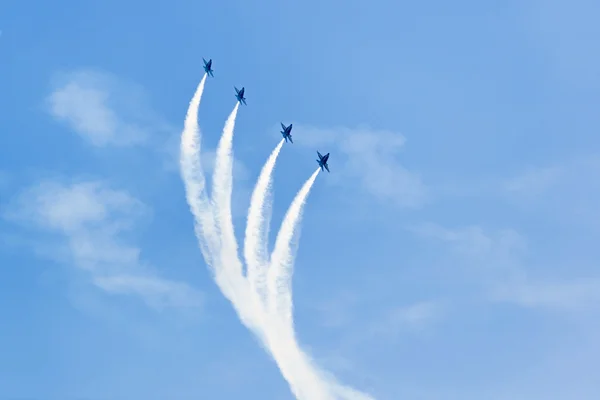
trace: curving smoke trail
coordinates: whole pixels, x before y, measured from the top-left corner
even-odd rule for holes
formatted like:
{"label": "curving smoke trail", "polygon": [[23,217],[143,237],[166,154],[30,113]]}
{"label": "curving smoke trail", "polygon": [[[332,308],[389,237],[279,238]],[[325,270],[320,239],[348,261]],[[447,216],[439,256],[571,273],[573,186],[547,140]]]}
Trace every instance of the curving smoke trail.
{"label": "curving smoke trail", "polygon": [[257,293],[261,300],[266,300],[266,295],[264,287],[268,260],[267,252],[268,236],[268,227],[270,219],[270,203],[269,198],[272,182],[272,173],[276,163],[278,156],[285,141],[282,139],[272,152],[262,169],[252,194],[247,220],[244,243],[244,255],[247,266],[247,277],[251,289]]}
{"label": "curving smoke trail", "polygon": [[267,284],[269,295],[269,308],[271,312],[275,312],[289,324],[293,324],[292,307],[292,293],[291,280],[293,272],[294,257],[295,255],[292,249],[293,240],[297,233],[301,220],[303,208],[309,193],[320,171],[318,167],[311,176],[305,183],[299,191],[292,202],[285,216],[275,242],[275,247],[271,257],[270,266],[267,277]]}
{"label": "curving smoke trail", "polygon": [[[232,177],[233,162],[232,145],[235,122],[240,103],[236,103],[235,107],[227,119],[216,152],[215,165],[213,175],[213,181],[212,204],[216,211],[217,223],[221,236],[221,246],[226,250],[232,252],[237,259],[237,243],[235,237],[231,211]],[[239,272],[236,268],[235,273],[242,274],[241,263],[238,263],[235,267],[239,267]],[[234,268],[228,264],[228,268]]]}
{"label": "curving smoke trail", "polygon": [[[208,199],[205,189],[205,180],[200,161],[200,131],[197,120],[198,110],[206,78],[205,74],[190,103],[182,133],[180,163],[188,203],[195,220],[195,231],[203,256],[213,272],[217,285],[234,306],[242,322],[259,338],[266,349],[272,355],[295,397],[300,400],[373,400],[371,397],[337,383],[335,379],[319,369],[301,349],[295,336],[292,316],[291,277],[293,266],[292,244],[301,218],[303,206],[319,171],[315,171],[296,196],[283,221],[270,262],[266,260],[267,235],[270,216],[270,205],[269,198],[272,173],[278,155],[283,144],[283,139],[272,153],[262,171],[254,191],[249,212],[244,253],[248,266],[248,279],[244,277],[231,215],[232,171],[233,163],[232,148],[233,132],[239,104],[238,103],[227,120],[218,146],[213,181],[212,200]],[[260,298],[258,289],[265,277],[271,290],[263,294],[267,298]]]}
{"label": "curving smoke trail", "polygon": [[269,329],[267,333],[268,346],[282,374],[290,386],[290,388],[295,397],[300,400],[336,400],[340,399],[351,400],[360,400],[350,397],[346,398],[342,397],[336,397],[332,390],[337,384],[334,379],[325,375],[301,349],[296,339],[293,326],[280,319],[272,315],[272,319],[269,322]]}
{"label": "curving smoke trail", "polygon": [[213,178],[212,204],[216,217],[216,223],[220,236],[220,247],[218,252],[219,266],[216,276],[216,280],[226,297],[232,302],[244,324],[251,329],[262,339],[263,333],[262,325],[264,317],[257,298],[251,291],[247,281],[243,276],[242,264],[238,256],[238,248],[233,225],[231,206],[233,159],[232,147],[235,122],[239,106],[239,101],[227,119],[217,148]]}
{"label": "curving smoke trail", "polygon": [[[232,253],[224,245],[221,232],[226,225],[227,213],[216,214],[206,192],[206,182],[200,159],[201,153],[201,137],[198,122],[198,111],[207,76],[205,74],[191,99],[184,123],[184,129],[182,133],[180,149],[180,166],[185,188],[187,201],[195,220],[194,228],[197,239],[204,258],[214,274],[215,281],[223,293],[233,304],[245,325],[252,329],[260,337],[264,336],[257,328],[261,322],[256,322],[252,315],[261,315],[248,308],[249,304],[243,300],[251,297],[247,285],[240,273],[230,272],[231,266],[242,268],[237,257],[237,250]],[[219,170],[219,182],[225,182],[224,190],[218,192],[221,197],[213,195],[213,201],[225,198],[225,204],[220,209],[231,210],[227,203],[227,168],[231,169],[231,160],[223,162],[224,157],[230,156],[232,135],[238,107],[237,105],[225,124],[224,133],[229,135],[229,145],[227,139],[223,142],[217,157],[219,168],[215,167],[215,172]],[[228,189],[231,194],[231,182]],[[224,186],[215,185],[220,189]],[[226,216],[220,219],[222,214]]]}
{"label": "curving smoke trail", "polygon": [[213,254],[210,250],[219,247],[219,238],[210,204],[205,191],[205,179],[199,156],[201,152],[200,130],[198,124],[198,110],[206,81],[207,75],[205,74],[198,86],[190,102],[186,116],[180,144],[180,168],[184,183],[187,201],[195,220],[194,226],[197,239],[206,262],[212,269],[214,265]]}

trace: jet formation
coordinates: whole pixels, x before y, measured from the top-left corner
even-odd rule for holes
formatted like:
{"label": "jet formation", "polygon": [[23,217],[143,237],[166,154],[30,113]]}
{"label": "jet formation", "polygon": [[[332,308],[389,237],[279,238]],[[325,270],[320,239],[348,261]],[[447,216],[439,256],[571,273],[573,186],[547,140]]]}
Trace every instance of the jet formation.
{"label": "jet formation", "polygon": [[[291,132],[293,125],[293,123],[286,127],[283,123],[280,123],[282,128],[281,133],[286,142],[288,141],[293,144]],[[319,158],[317,162],[323,172],[324,167],[329,173],[328,161],[330,152],[323,156],[318,150],[317,154]],[[247,106],[246,99],[244,96],[245,92],[245,88],[238,89],[234,86],[236,92],[235,96],[238,102],[242,103]],[[212,64],[212,58],[207,61],[203,58],[204,66],[204,71],[212,77],[214,77],[213,73]]]}

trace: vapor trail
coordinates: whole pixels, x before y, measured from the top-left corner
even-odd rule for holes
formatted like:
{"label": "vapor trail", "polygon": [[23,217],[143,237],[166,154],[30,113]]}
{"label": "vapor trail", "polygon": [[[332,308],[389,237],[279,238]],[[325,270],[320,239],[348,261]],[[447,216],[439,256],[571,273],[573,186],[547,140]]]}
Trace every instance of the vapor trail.
{"label": "vapor trail", "polygon": [[[222,246],[219,229],[216,223],[213,207],[205,191],[205,178],[200,159],[201,155],[201,143],[200,130],[198,124],[198,111],[207,76],[205,73],[190,102],[186,117],[182,134],[180,150],[180,167],[186,191],[186,198],[195,220],[194,229],[204,258],[214,274],[215,280],[222,292],[234,305],[244,323],[255,330],[256,323],[252,323],[249,316],[252,311],[241,309],[237,306],[245,303],[239,299],[252,297],[247,292],[241,273],[239,275],[233,274],[224,267],[234,265],[238,255],[234,253],[234,263],[228,259],[226,250]],[[232,134],[233,127],[228,118],[224,133]],[[236,106],[232,114],[234,119],[238,107]],[[227,175],[221,181],[227,183]],[[231,148],[231,143],[229,143],[229,153]],[[260,336],[261,332],[255,332]],[[227,129],[230,125],[232,129]]]}
{"label": "vapor trail", "polygon": [[[295,337],[293,325],[287,323],[276,316],[270,315],[269,328],[267,333],[268,345],[271,352],[282,374],[290,386],[291,391],[298,400],[334,400],[343,399],[343,397],[337,398],[329,389],[337,384],[333,378],[329,379],[324,374],[301,349]],[[356,400],[351,397],[346,400]]]}
{"label": "vapor trail", "polygon": [[[233,162],[232,145],[235,122],[239,106],[238,102],[229,116],[226,121],[221,138],[217,147],[213,179],[212,203],[215,209],[218,229],[221,235],[221,246],[224,252],[232,254],[237,260],[237,242],[235,238],[231,212],[232,176]],[[231,265],[225,265],[224,267],[241,276],[243,271],[239,260]]]}
{"label": "vapor trail", "polygon": [[303,207],[310,191],[321,168],[318,168],[305,183],[299,191],[292,202],[285,216],[275,242],[275,247],[271,257],[270,266],[267,277],[267,285],[269,293],[269,310],[276,313],[288,323],[292,325],[292,295],[291,278],[293,273],[294,255],[292,249],[292,244],[293,240],[296,235],[302,215]]}
{"label": "vapor trail", "polygon": [[[268,313],[263,304],[242,274],[242,265],[239,259],[231,213],[232,171],[232,141],[238,105],[234,108],[226,123],[218,146],[213,181],[212,202],[208,199],[205,189],[205,180],[200,161],[200,131],[197,120],[198,109],[206,79],[205,74],[192,99],[187,113],[181,140],[180,167],[186,190],[186,197],[195,220],[195,232],[205,260],[214,272],[215,281],[223,293],[231,302],[245,326],[252,330],[273,357],[296,398],[300,400],[373,400],[368,396],[338,384],[334,378],[321,371],[301,349],[296,340],[291,315],[291,291],[279,290],[289,287],[293,258],[291,254],[291,242],[300,219],[303,204],[319,171],[315,172],[299,192],[287,213],[278,236],[275,251],[271,258],[273,289],[271,304],[283,301],[286,318],[282,318],[280,313]],[[263,228],[269,216],[264,210],[264,204],[269,192],[269,185],[276,158],[283,143],[280,143],[269,159],[274,165],[264,167],[261,176],[266,175],[263,196],[256,195],[259,200],[251,206],[262,220],[256,223]],[[258,233],[255,249],[266,248],[267,240]],[[261,263],[258,268],[264,268],[265,262]]]}
{"label": "vapor trail", "polygon": [[272,173],[281,149],[284,143],[283,138],[272,152],[262,169],[252,194],[247,220],[244,243],[244,255],[247,266],[247,279],[252,290],[255,291],[260,298],[265,298],[264,288],[266,271],[268,259],[267,253],[268,243],[268,227],[270,219],[270,202],[268,201],[270,193],[272,181]]}
{"label": "vapor trail", "polygon": [[195,220],[194,226],[197,239],[206,262],[211,267],[215,266],[211,249],[217,248],[219,240],[215,225],[214,218],[205,190],[205,179],[200,160],[201,149],[200,130],[198,124],[198,111],[207,76],[205,73],[190,102],[186,116],[180,144],[180,168],[184,183],[187,201]]}
{"label": "vapor trail", "polygon": [[213,178],[212,203],[216,217],[216,223],[220,236],[220,247],[218,253],[218,263],[219,267],[215,276],[217,283],[226,297],[231,301],[244,324],[251,329],[260,337],[262,336],[261,321],[263,314],[259,308],[255,296],[250,290],[248,283],[243,277],[242,266],[238,256],[238,247],[233,225],[231,207],[233,160],[232,147],[235,122],[239,106],[239,101],[227,119],[217,148]]}
{"label": "vapor trail", "polygon": [[293,272],[294,259],[293,242],[297,238],[304,205],[320,170],[318,167],[301,188],[293,200],[285,216],[276,239],[275,247],[271,257],[267,277],[269,322],[266,332],[269,348],[275,359],[283,376],[288,382],[293,393],[298,400],[374,400],[371,396],[340,384],[333,376],[320,369],[301,348],[297,340],[294,329],[292,303],[292,289],[291,280]]}

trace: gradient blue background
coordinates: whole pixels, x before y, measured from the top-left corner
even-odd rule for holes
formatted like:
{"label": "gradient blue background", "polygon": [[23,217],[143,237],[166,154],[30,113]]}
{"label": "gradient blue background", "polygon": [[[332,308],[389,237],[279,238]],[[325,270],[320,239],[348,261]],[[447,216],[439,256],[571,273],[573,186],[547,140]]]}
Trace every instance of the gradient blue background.
{"label": "gradient blue background", "polygon": [[[306,207],[294,279],[296,318],[300,341],[319,364],[335,373],[342,381],[382,399],[592,400],[600,398],[600,282],[599,261],[600,193],[600,112],[600,4],[591,0],[506,1],[499,5],[475,1],[280,1],[7,1],[0,4],[0,399],[291,399],[290,391],[271,360],[242,325],[209,276],[198,249],[177,166],[177,143],[187,105],[202,74],[202,57],[212,58],[215,78],[208,81],[199,115],[205,149],[214,149],[225,119],[235,102],[233,86],[245,86],[248,106],[240,109],[235,132],[235,205],[237,234],[242,234],[248,197],[263,162],[278,141],[278,122],[294,123],[294,145],[285,144],[276,171],[272,237],[293,195],[315,168],[315,150],[330,152],[330,174],[320,174]],[[133,270],[166,285],[163,292],[150,285],[98,286],[97,277]],[[100,132],[108,140],[99,144],[72,121],[87,121],[94,127],[107,115],[97,109],[110,110],[119,123]],[[67,104],[66,119],[58,117],[51,95],[69,87],[89,89]],[[143,133],[144,141],[127,141],[131,125]],[[104,241],[82,258],[77,246]],[[47,207],[63,204],[68,212],[49,214]],[[140,256],[122,256],[133,248]],[[115,192],[123,202],[110,203]]]}

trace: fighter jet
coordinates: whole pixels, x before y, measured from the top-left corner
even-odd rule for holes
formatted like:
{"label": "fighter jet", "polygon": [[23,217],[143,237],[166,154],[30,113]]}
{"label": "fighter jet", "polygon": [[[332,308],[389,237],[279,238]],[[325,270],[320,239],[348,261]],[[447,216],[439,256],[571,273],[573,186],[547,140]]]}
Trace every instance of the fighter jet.
{"label": "fighter jet", "polygon": [[317,153],[319,158],[320,159],[316,160],[321,168],[322,172],[324,167],[329,173],[328,163],[327,163],[330,153],[327,153],[325,156],[321,155],[319,151],[317,151]]}
{"label": "fighter jet", "polygon": [[238,90],[235,86],[234,88],[236,91],[236,96],[237,100],[241,103],[243,102],[244,105],[247,105],[245,100],[246,100],[244,96],[245,89],[243,86],[241,90]]}
{"label": "fighter jet", "polygon": [[292,136],[291,137],[292,124],[291,124],[287,127],[282,123],[280,123],[283,130],[281,132],[282,135],[286,141],[287,142],[289,138],[289,140],[292,144],[293,143]]}
{"label": "fighter jet", "polygon": [[212,77],[214,77],[212,68],[212,59],[209,59],[208,63],[203,57],[204,67],[204,69],[206,73],[207,73]]}

